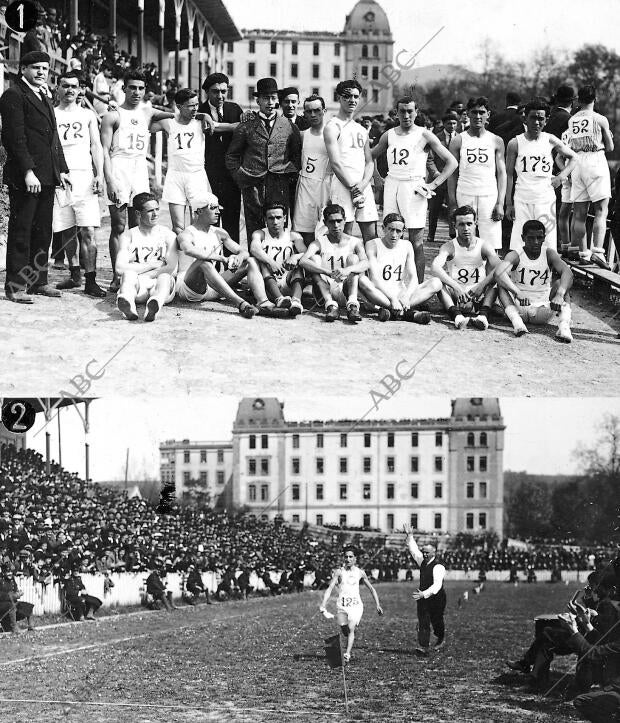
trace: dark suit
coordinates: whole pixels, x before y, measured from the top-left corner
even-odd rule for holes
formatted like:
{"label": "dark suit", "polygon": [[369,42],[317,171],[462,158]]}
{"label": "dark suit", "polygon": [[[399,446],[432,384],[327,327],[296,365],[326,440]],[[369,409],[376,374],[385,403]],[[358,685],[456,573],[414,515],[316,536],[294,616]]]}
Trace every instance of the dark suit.
{"label": "dark suit", "polygon": [[278,115],[274,120],[269,135],[261,117],[257,113],[251,120],[236,127],[226,158],[226,166],[241,189],[244,205],[247,238],[249,244],[253,232],[263,227],[263,207],[266,203],[278,201],[289,207],[291,185],[295,185],[301,162],[301,136],[297,127],[286,118]]}
{"label": "dark suit", "polygon": [[[443,204],[447,202],[448,198],[447,189],[447,181],[446,181],[436,188],[435,195],[429,201],[429,221],[428,238],[433,240],[435,236],[438,219]],[[446,163],[434,153],[429,153],[429,158],[433,156],[433,167],[437,172],[437,176],[443,169]],[[449,143],[444,129],[434,132],[442,145],[449,150]],[[448,221],[450,238],[454,236],[454,222],[449,218]],[[457,133],[453,132],[452,138],[456,137]]]}
{"label": "dark suit", "polygon": [[[218,198],[223,208],[221,215],[222,225],[234,241],[239,241],[239,225],[241,198],[239,189],[225,165],[225,157],[232,138],[232,132],[216,132],[212,135],[205,135],[205,168],[213,192]],[[231,123],[239,123],[242,113],[242,108],[234,102],[224,102],[220,122]],[[211,115],[211,108],[207,100],[199,106],[199,111]]]}
{"label": "dark suit", "polygon": [[[60,184],[60,173],[67,173],[68,169],[57,132],[53,107],[48,97],[40,98],[20,78],[15,84],[6,90],[0,99],[0,114],[2,118],[2,143],[7,152],[3,180],[9,191],[10,210],[7,245],[7,267],[5,289],[10,292],[47,284],[47,268],[49,247],[52,235],[52,218],[55,187]],[[26,192],[25,175],[30,168],[41,182],[41,192],[37,195]]]}
{"label": "dark suit", "polygon": [[503,112],[496,115],[498,116],[492,116],[486,129],[501,137],[506,147],[511,139],[524,132],[524,123],[522,115],[519,114],[515,108],[508,108]]}
{"label": "dark suit", "polygon": [[562,133],[567,130],[569,121],[571,114],[563,108],[556,107],[552,110],[544,129],[545,132],[550,133],[559,138],[561,138]]}

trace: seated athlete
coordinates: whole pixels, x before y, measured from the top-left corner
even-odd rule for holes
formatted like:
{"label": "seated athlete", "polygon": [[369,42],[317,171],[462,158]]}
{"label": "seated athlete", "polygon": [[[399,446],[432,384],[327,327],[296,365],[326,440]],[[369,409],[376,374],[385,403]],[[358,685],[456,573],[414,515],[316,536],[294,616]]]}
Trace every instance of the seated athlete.
{"label": "seated athlete", "polygon": [[307,249],[300,234],[285,228],[286,220],[286,210],[283,204],[273,203],[264,208],[265,229],[253,232],[249,251],[258,263],[267,295],[274,303],[276,307],[288,309],[290,316],[294,317],[304,312],[301,300],[304,278],[303,272],[299,267],[299,262]]}
{"label": "seated athlete", "polygon": [[129,321],[138,319],[136,303],[146,303],[144,321],[149,322],[154,321],[161,307],[174,299],[175,275],[178,259],[175,233],[169,229],[158,224],[159,214],[159,203],[152,193],[140,193],[135,196],[133,206],[138,216],[138,226],[129,229],[121,235],[117,260],[117,269],[120,276],[120,286],[117,296],[117,307]]}
{"label": "seated athlete", "polygon": [[[523,248],[521,252],[510,251],[495,270],[500,300],[517,336],[529,333],[524,321],[536,324],[547,324],[555,312],[559,317],[559,321],[556,339],[569,344],[572,340],[570,328],[571,312],[569,291],[573,282],[573,276],[569,266],[563,261],[556,250],[545,244],[545,224],[536,220],[529,220],[524,223],[522,231]],[[558,278],[552,279],[554,272]]]}
{"label": "seated athlete", "polygon": [[383,615],[383,610],[380,604],[378,596],[374,588],[369,581],[365,572],[356,565],[356,557],[355,550],[351,547],[346,547],[344,553],[345,561],[343,566],[335,570],[331,581],[324,594],[320,610],[325,614],[327,603],[335,586],[339,586],[337,606],[337,621],[343,634],[347,639],[346,652],[342,655],[345,663],[349,663],[355,636],[355,629],[360,624],[363,613],[363,604],[360,594],[359,585],[361,581],[372,593],[378,615]]}
{"label": "seated athlete", "polygon": [[488,314],[496,298],[494,270],[500,260],[491,244],[475,236],[476,214],[472,206],[460,206],[455,212],[456,238],[443,244],[432,263],[431,272],[443,283],[438,295],[447,312],[457,329],[464,329],[470,322],[475,329],[485,330],[488,328]]}
{"label": "seated athlete", "polygon": [[369,262],[369,277],[379,292],[383,292],[389,300],[392,317],[426,325],[430,321],[430,315],[428,311],[417,310],[415,307],[426,301],[441,290],[441,283],[438,278],[434,277],[420,283],[418,281],[413,246],[403,238],[405,228],[405,219],[399,213],[390,213],[383,218],[384,233],[382,237],[370,240],[365,246]]}
{"label": "seated athlete", "polygon": [[[197,303],[217,300],[223,297],[235,303],[240,314],[246,318],[251,318],[259,311],[266,314],[274,310],[274,305],[266,298],[262,276],[257,263],[240,245],[233,241],[227,232],[217,226],[220,213],[219,201],[214,194],[205,192],[202,196],[191,199],[193,222],[178,235],[177,240],[179,251],[179,268],[176,280],[176,292],[180,300]],[[240,297],[232,288],[247,276],[250,289],[259,303],[257,308]],[[227,258],[224,254],[224,247],[233,253]]]}
{"label": "seated athlete", "polygon": [[331,322],[339,318],[339,307],[346,307],[348,321],[357,322],[362,320],[359,310],[358,288],[368,301],[380,307],[379,318],[382,322],[390,319],[389,301],[383,293],[378,291],[364,272],[368,269],[368,260],[361,239],[344,233],[345,221],[345,211],[339,204],[328,204],[323,211],[323,220],[329,231],[311,242],[300,262],[300,266],[312,275],[315,286],[315,296],[324,304],[326,313],[325,320]]}

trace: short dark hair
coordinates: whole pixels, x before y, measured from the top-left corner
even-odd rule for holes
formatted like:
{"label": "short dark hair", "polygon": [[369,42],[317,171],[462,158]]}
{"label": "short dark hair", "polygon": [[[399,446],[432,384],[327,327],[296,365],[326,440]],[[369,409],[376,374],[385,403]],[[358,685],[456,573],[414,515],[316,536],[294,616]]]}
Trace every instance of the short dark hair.
{"label": "short dark hair", "polygon": [[146,78],[144,74],[141,70],[137,69],[130,69],[124,74],[123,79],[123,85],[126,85],[128,81],[132,80],[143,81],[146,87]]}
{"label": "short dark hair", "polygon": [[197,97],[197,92],[188,88],[182,88],[175,93],[174,97],[174,101],[177,106],[181,106],[193,98]]}
{"label": "short dark hair", "polygon": [[593,102],[596,98],[596,89],[594,85],[589,84],[583,86],[579,88],[577,96],[580,103],[589,103]]}
{"label": "short dark hair", "polygon": [[457,121],[458,123],[458,115],[453,111],[448,111],[442,116],[442,121],[446,122],[447,121]]}
{"label": "short dark hair", "polygon": [[[415,103],[415,99],[413,97],[409,96],[403,96],[399,98],[398,98],[395,103],[395,108],[398,109],[398,105],[402,104],[406,105],[410,103]],[[417,108],[417,103],[416,106]]]}
{"label": "short dark hair", "polygon": [[286,219],[288,211],[286,206],[282,203],[275,201],[266,204],[263,208],[263,216],[266,220],[266,215],[269,210],[278,209],[282,210]]}
{"label": "short dark hair", "polygon": [[74,69],[69,70],[65,70],[59,75],[58,82],[65,78],[77,78],[80,85],[83,85],[85,81],[82,73]]}
{"label": "short dark hair", "polygon": [[323,109],[327,108],[325,102],[324,98],[319,95],[315,94],[313,94],[304,99],[303,104],[304,108],[307,102],[320,101]]}
{"label": "short dark hair", "polygon": [[328,216],[336,213],[340,213],[343,217],[343,219],[346,218],[345,212],[342,206],[335,203],[329,202],[325,207],[323,211],[323,220],[326,221]]}
{"label": "short dark hair", "polygon": [[144,192],[135,195],[133,199],[132,206],[136,211],[141,212],[147,203],[154,200],[157,201],[157,197],[152,193],[148,192]]}
{"label": "short dark hair", "polygon": [[300,95],[299,90],[295,87],[289,86],[291,87],[286,87],[281,89],[277,91],[278,98],[280,102],[288,95],[296,95],[299,99]]}
{"label": "short dark hair", "polygon": [[400,213],[393,212],[386,215],[383,219],[382,225],[385,227],[390,223],[396,221],[400,222],[405,224],[405,220]]}
{"label": "short dark hair", "polygon": [[488,112],[490,109],[489,99],[483,96],[475,98],[469,98],[466,108],[470,110],[475,107],[484,107]]}
{"label": "short dark hair", "polygon": [[542,97],[535,97],[526,104],[524,108],[524,113],[526,118],[530,111],[535,110],[541,110],[545,112],[548,117],[550,111],[550,107],[546,99]]}
{"label": "short dark hair", "polygon": [[477,215],[475,210],[472,206],[468,205],[464,205],[459,207],[454,211],[453,216],[455,220],[457,216],[473,215],[475,221]]}
{"label": "short dark hair", "polygon": [[544,225],[540,220],[535,219],[531,219],[526,221],[523,225],[522,230],[522,238],[530,231],[541,231],[546,235],[546,229]]}
{"label": "short dark hair", "polygon": [[350,545],[346,545],[343,549],[343,554],[350,552],[354,554],[357,558],[357,550],[354,546]]}
{"label": "short dark hair", "polygon": [[517,93],[512,91],[506,93],[506,106],[518,105],[521,101],[521,96]]}
{"label": "short dark hair", "polygon": [[360,92],[360,96],[363,91],[362,87],[358,81],[354,79],[347,79],[349,80],[344,80],[339,83],[336,88],[336,93],[339,97],[346,91],[350,89],[356,89]]}

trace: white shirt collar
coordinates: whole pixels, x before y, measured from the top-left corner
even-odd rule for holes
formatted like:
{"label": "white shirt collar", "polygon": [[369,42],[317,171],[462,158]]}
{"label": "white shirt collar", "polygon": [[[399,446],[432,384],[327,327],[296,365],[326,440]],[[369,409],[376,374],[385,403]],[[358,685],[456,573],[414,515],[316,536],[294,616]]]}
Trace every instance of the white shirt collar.
{"label": "white shirt collar", "polygon": [[21,76],[22,81],[37,95],[40,97],[43,95],[50,97],[51,94],[46,84],[40,87],[35,86],[28,82],[25,77]]}

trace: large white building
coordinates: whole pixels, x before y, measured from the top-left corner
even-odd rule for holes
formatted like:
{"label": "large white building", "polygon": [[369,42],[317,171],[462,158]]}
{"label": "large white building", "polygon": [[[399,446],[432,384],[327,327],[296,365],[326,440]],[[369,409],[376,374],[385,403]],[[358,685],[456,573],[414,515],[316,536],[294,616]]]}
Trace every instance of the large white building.
{"label": "large white building", "polygon": [[274,77],[280,87],[294,86],[298,88],[302,99],[312,94],[323,96],[330,113],[338,110],[335,94],[336,85],[342,80],[355,76],[367,94],[360,106],[360,114],[384,113],[392,104],[392,85],[388,80],[393,58],[393,41],[386,13],[375,0],[359,0],[345,20],[342,33],[322,32],[305,32],[269,29],[241,29],[242,40],[225,45],[223,57],[224,70],[232,83],[228,98],[247,108],[255,108],[254,90],[258,78]]}
{"label": "large white building", "polygon": [[[222,504],[246,509],[267,520],[280,514],[286,521],[373,528],[388,532],[408,524],[421,531],[450,532],[493,530],[503,536],[503,422],[498,399],[455,399],[449,418],[365,421],[343,420],[289,422],[284,419],[283,405],[276,398],[248,398],[241,400],[233,427],[232,443],[168,442],[162,445],[162,484],[173,472],[177,485],[177,497],[182,495],[182,479],[204,479],[208,489],[220,492]],[[214,482],[207,461],[199,462],[198,454],[211,448],[221,450],[222,463],[218,469],[231,484]]]}

